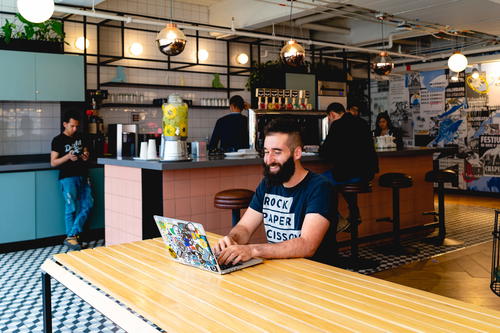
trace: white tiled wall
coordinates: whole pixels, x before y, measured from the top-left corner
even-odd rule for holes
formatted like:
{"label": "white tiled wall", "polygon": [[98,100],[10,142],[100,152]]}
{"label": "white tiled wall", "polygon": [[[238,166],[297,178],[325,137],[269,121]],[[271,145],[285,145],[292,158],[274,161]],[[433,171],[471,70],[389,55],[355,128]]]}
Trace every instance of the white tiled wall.
{"label": "white tiled wall", "polygon": [[4,102],[0,104],[0,155],[10,155],[41,154],[50,153],[51,148],[50,146],[52,138],[60,133],[60,103],[26,103]]}

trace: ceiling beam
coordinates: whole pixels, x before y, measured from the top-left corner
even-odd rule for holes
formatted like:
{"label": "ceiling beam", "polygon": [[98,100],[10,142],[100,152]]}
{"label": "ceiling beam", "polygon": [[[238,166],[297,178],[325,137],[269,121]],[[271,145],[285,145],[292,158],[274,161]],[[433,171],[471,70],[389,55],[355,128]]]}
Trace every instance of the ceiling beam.
{"label": "ceiling beam", "polygon": [[330,32],[342,34],[349,34],[351,33],[351,29],[347,28],[328,26],[330,25],[317,24],[309,23],[310,24],[305,24],[299,25],[303,28],[311,30],[327,32]]}

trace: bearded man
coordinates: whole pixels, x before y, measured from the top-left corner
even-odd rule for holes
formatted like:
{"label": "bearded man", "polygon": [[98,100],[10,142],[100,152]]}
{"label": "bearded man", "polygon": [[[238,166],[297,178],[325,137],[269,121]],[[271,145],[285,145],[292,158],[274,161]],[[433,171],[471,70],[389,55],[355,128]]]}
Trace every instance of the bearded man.
{"label": "bearded man", "polygon": [[[304,257],[326,263],[333,263],[336,253],[335,234],[337,213],[332,211],[333,189],[327,179],[304,168],[301,163],[303,144],[300,128],[296,121],[277,119],[269,123],[265,128],[264,153],[264,178],[258,186],[249,207],[238,223],[228,234],[220,240],[214,249],[219,255],[218,259],[220,264],[234,264],[254,258],[299,258]],[[250,238],[263,222],[268,243],[262,244],[248,244]]]}

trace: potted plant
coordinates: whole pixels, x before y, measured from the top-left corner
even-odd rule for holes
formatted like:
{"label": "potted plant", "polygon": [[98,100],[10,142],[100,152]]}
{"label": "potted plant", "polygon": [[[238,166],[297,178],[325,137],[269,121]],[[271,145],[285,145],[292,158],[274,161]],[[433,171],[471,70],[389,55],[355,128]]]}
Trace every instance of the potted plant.
{"label": "potted plant", "polygon": [[35,52],[64,53],[64,41],[65,33],[63,32],[62,23],[56,20],[50,20],[40,23],[31,23],[19,14],[15,14],[21,25],[6,20],[0,31],[0,49]]}

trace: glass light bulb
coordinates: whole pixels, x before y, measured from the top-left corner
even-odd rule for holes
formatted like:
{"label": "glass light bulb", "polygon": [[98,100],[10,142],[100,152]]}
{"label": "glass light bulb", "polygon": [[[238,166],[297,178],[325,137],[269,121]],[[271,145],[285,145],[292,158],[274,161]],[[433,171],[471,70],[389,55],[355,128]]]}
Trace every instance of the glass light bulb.
{"label": "glass light bulb", "polygon": [[131,44],[130,49],[131,54],[135,56],[139,56],[143,52],[143,48],[142,44],[141,44],[137,42],[133,42],[135,43]]}
{"label": "glass light bulb", "polygon": [[374,73],[380,75],[389,75],[392,71],[394,67],[394,64],[392,60],[386,51],[383,51],[379,53],[379,54],[373,61],[371,66]]}
{"label": "glass light bulb", "polygon": [[480,73],[479,73],[478,69],[474,68],[472,71],[471,76],[473,79],[478,79],[480,77]]}
{"label": "glass light bulb", "polygon": [[240,53],[237,57],[237,62],[242,65],[247,64],[249,60],[249,59],[248,55],[244,53]]}
{"label": "glass light bulb", "polygon": [[204,61],[208,59],[209,55],[208,51],[204,49],[200,49],[198,53],[198,57],[200,61]]}
{"label": "glass light bulb", "polygon": [[461,53],[459,52],[455,52],[448,60],[448,65],[449,69],[455,72],[459,72],[463,71],[467,67],[468,61],[466,57]]}
{"label": "glass light bulb", "polygon": [[77,38],[75,42],[75,47],[80,50],[84,51],[86,47],[88,50],[90,44],[88,39],[87,39],[82,36],[78,38]]}
{"label": "glass light bulb", "polygon": [[54,12],[54,0],[17,0],[17,8],[20,14],[27,20],[34,23],[40,23],[50,19]]}

